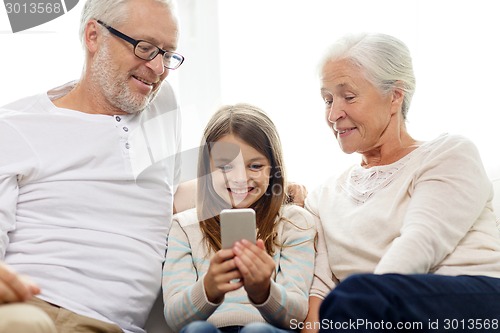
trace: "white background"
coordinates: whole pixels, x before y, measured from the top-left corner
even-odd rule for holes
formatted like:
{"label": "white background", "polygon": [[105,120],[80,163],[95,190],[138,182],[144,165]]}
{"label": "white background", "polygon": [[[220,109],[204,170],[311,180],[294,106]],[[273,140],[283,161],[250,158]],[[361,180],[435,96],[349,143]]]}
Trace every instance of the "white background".
{"label": "white background", "polygon": [[[408,117],[408,130],[418,140],[428,140],[444,132],[466,135],[477,144],[487,168],[500,165],[497,153],[500,140],[498,96],[500,89],[500,21],[497,1],[493,0],[376,0],[339,1],[335,0],[177,0],[181,29],[179,52],[186,56],[186,64],[169,76],[178,94],[184,116],[184,141],[186,149],[197,146],[204,123],[221,103],[249,102],[266,110],[275,122],[281,134],[290,178],[313,188],[330,175],[341,171],[349,164],[359,161],[359,156],[343,154],[325,124],[317,77],[317,64],[327,46],[343,34],[363,31],[388,33],[402,39],[412,52],[417,83],[417,88]],[[16,34],[12,34],[4,7],[0,4],[0,106],[29,94],[35,94],[79,77],[83,61],[83,51],[77,34],[83,0],[75,8],[63,16],[45,24]]]}

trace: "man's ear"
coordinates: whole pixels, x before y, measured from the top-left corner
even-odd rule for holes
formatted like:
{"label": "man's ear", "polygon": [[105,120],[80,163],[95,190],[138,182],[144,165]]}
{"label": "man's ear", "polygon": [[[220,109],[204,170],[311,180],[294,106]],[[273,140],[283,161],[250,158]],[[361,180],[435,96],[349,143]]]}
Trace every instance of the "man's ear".
{"label": "man's ear", "polygon": [[84,42],[86,46],[88,52],[92,54],[96,52],[98,48],[98,38],[100,34],[100,28],[98,23],[94,20],[90,20],[86,25],[84,35]]}

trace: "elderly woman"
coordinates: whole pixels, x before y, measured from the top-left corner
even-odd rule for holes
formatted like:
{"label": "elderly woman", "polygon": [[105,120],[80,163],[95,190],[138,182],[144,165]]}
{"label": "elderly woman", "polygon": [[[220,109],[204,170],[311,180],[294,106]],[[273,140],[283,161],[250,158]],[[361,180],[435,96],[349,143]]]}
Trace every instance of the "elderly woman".
{"label": "elderly woman", "polygon": [[405,121],[415,87],[415,81],[409,49],[396,38],[380,33],[345,37],[333,45],[321,65],[321,94],[325,104],[325,118],[344,153],[360,153],[362,162],[328,181],[307,198],[305,206],[321,220],[315,278],[310,297],[310,311],[302,331],[356,331],[360,332],[408,330],[412,331],[485,330],[500,331],[500,240],[491,203],[493,192],[476,147],[464,137],[444,134],[430,141],[418,141],[407,132]]}

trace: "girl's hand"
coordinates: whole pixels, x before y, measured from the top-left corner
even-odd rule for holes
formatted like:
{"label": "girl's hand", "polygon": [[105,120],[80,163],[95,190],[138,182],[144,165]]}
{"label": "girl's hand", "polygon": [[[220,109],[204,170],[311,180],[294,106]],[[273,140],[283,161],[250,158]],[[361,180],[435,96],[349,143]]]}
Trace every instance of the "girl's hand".
{"label": "girl's hand", "polygon": [[233,249],[235,256],[234,261],[242,277],[244,287],[251,301],[257,304],[261,304],[265,302],[269,296],[271,283],[271,279],[272,275],[275,270],[275,263],[271,256],[266,252],[264,242],[260,239],[254,244],[244,239],[235,243]]}
{"label": "girl's hand", "polygon": [[[236,267],[234,259],[234,252],[230,249],[222,249],[215,254],[210,261],[210,265],[208,271],[205,276],[203,281],[206,294],[209,301],[217,304],[223,301],[225,293],[238,289],[243,286],[240,273]],[[241,281],[236,282],[230,282],[236,279]]]}

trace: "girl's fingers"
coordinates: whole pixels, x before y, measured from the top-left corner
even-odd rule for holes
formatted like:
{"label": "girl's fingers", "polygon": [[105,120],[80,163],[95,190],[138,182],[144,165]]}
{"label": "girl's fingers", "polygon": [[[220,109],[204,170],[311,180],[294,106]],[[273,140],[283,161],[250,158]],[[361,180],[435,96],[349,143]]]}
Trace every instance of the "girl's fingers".
{"label": "girl's fingers", "polygon": [[[217,259],[210,262],[210,265],[208,270],[204,277],[203,282],[207,298],[214,303],[218,303],[222,301],[226,293],[242,287],[241,278],[241,273],[236,269],[236,265],[233,258],[220,263]],[[231,283],[232,279],[237,283]]]}
{"label": "girl's fingers", "polygon": [[243,239],[241,242],[236,242],[233,249],[236,255],[234,261],[236,266],[243,276],[246,287],[250,284],[257,283],[270,279],[275,269],[275,264],[271,256],[266,251],[262,241],[258,241],[256,245]]}
{"label": "girl's fingers", "polygon": [[242,275],[238,269],[235,269],[227,273],[220,275],[220,281],[224,283],[228,283],[233,280],[237,280],[242,278]]}
{"label": "girl's fingers", "polygon": [[223,288],[225,293],[236,290],[242,287],[243,287],[243,282],[240,280],[236,280],[238,281],[235,281],[225,284]]}
{"label": "girl's fingers", "polygon": [[232,249],[222,249],[218,251],[217,251],[215,255],[213,257],[211,261],[214,262],[218,263],[222,263],[225,261],[234,257],[234,253],[233,253]]}
{"label": "girl's fingers", "polygon": [[236,269],[236,266],[233,259],[234,255],[233,250],[229,249],[220,250],[214,255],[210,261],[210,266],[209,270],[210,270],[212,274],[222,274],[227,272]]}
{"label": "girl's fingers", "polygon": [[257,265],[258,267],[262,264],[261,260],[250,250],[242,245],[237,241],[233,249],[236,255],[234,259],[236,265],[243,275],[245,276],[249,270],[251,270],[253,266]]}
{"label": "girl's fingers", "polygon": [[256,245],[259,249],[264,250],[265,250],[265,245],[263,240],[262,239],[258,239],[256,243]]}
{"label": "girl's fingers", "polygon": [[256,245],[246,240],[242,240],[241,242],[236,242],[233,250],[238,257],[247,265],[260,267],[265,264],[268,258],[270,257],[265,250],[265,248],[260,248],[259,245],[263,246],[263,242],[260,244]]}

